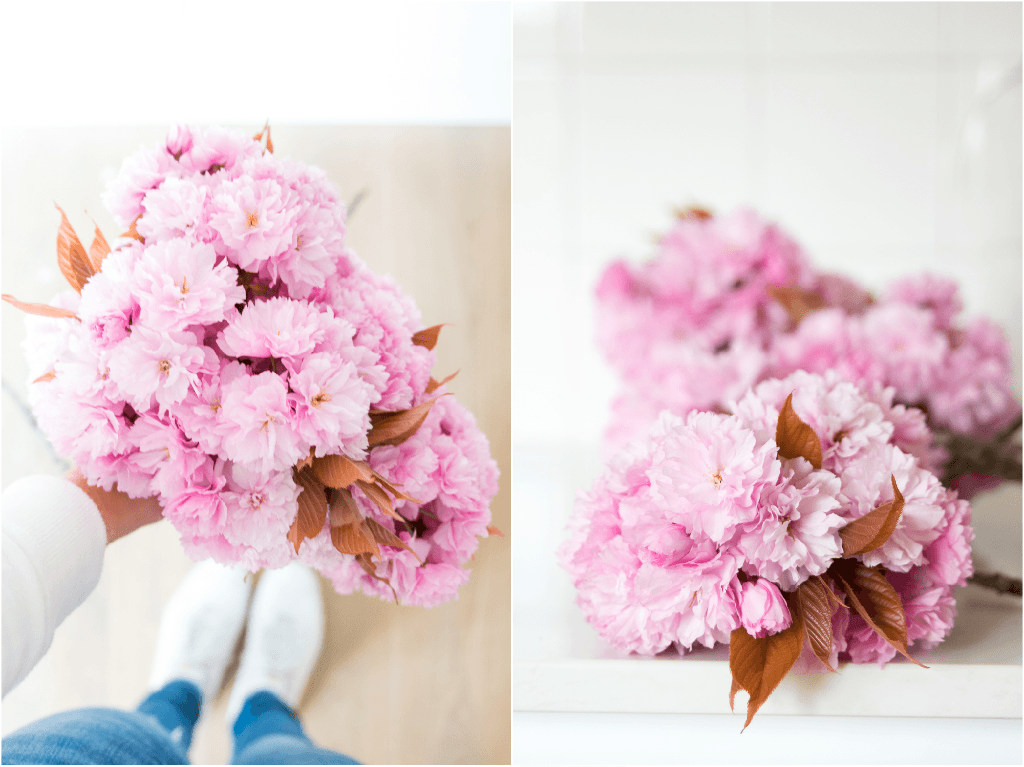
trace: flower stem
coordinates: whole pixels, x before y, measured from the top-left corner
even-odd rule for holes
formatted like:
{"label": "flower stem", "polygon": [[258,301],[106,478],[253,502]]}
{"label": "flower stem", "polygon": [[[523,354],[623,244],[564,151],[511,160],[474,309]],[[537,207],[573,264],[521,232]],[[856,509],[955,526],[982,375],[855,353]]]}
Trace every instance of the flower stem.
{"label": "flower stem", "polygon": [[999,593],[1010,594],[1017,596],[1022,596],[1022,580],[1019,578],[1013,578],[997,573],[977,573],[967,579],[968,583],[972,583],[995,591]]}

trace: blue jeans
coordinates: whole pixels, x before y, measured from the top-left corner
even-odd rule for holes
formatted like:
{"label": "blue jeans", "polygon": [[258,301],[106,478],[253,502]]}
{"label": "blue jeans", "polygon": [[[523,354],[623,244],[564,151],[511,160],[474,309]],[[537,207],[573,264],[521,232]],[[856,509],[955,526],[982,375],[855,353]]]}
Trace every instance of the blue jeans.
{"label": "blue jeans", "polygon": [[[0,745],[3,764],[189,764],[187,754],[201,708],[202,694],[192,682],[178,680],[148,696],[135,711],[101,708],[80,709],[51,716],[27,726],[5,737]],[[281,700],[268,691],[259,691],[247,699],[233,727],[235,739],[232,764],[359,764],[345,755],[316,747],[304,733],[295,713]]]}

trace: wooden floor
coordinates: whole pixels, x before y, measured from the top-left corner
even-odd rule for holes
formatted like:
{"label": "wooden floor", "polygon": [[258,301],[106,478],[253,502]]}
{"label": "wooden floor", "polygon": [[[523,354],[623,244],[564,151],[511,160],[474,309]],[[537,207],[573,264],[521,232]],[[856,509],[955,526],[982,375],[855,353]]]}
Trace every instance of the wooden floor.
{"label": "wooden floor", "polygon": [[[492,506],[494,523],[507,533],[510,526],[510,134],[509,128],[279,127],[272,128],[276,154],[323,167],[346,201],[366,192],[349,223],[348,241],[375,271],[391,273],[419,304],[425,326],[446,322],[438,347],[437,378],[461,370],[449,387],[476,415],[502,473],[501,489]],[[309,735],[318,743],[369,763],[508,763],[510,759],[510,539],[485,539],[472,566],[473,577],[456,601],[430,610],[397,606],[359,595],[340,597],[324,581],[327,643],[299,712]],[[109,546],[99,587],[58,630],[52,647],[28,678],[2,702],[3,734],[48,714],[85,706],[134,707],[145,694],[160,610],[190,566],[170,525],[161,522]],[[55,265],[56,201],[83,239],[91,236],[93,219],[109,237],[119,231],[99,201],[105,183],[126,155],[163,137],[164,128],[4,130],[2,148],[2,289],[28,301],[45,301],[65,286]],[[18,403],[24,400],[26,375],[19,344],[24,332],[18,311],[2,308],[2,485],[31,473],[61,473],[65,468],[35,431]],[[225,692],[203,715],[191,753],[193,763],[223,763],[229,756]]]}

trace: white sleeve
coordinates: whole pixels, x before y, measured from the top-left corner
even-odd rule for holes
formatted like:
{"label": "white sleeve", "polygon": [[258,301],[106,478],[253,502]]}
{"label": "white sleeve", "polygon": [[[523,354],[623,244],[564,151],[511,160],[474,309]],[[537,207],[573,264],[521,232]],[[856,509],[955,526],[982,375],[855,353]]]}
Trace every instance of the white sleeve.
{"label": "white sleeve", "polygon": [[22,681],[48,649],[57,627],[95,588],[99,580],[106,543],[105,525],[93,500],[80,488],[64,478],[38,475],[20,479],[4,490],[2,498],[2,695]]}

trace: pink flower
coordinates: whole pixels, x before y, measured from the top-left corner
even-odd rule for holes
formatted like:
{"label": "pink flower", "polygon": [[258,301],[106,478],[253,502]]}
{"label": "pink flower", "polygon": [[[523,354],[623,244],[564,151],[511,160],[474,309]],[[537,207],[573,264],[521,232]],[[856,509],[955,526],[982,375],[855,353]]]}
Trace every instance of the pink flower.
{"label": "pink flower", "polygon": [[936,274],[920,273],[900,278],[889,285],[885,293],[886,300],[907,303],[932,313],[934,326],[940,329],[951,328],[953,321],[963,308],[958,285],[954,280]]}
{"label": "pink flower", "polygon": [[648,473],[653,491],[660,495],[671,510],[670,517],[693,531],[704,534],[717,543],[726,543],[733,535],[737,527],[753,519],[757,512],[757,499],[763,486],[776,483],[781,466],[776,457],[777,449],[773,442],[758,443],[753,432],[743,426],[738,418],[711,413],[693,412],[683,420],[663,414],[653,434],[657,460]]}
{"label": "pink flower", "polygon": [[300,439],[294,428],[292,411],[288,401],[287,388],[281,377],[269,371],[250,376],[241,376],[223,385],[221,397],[221,422],[225,425],[224,448],[233,459],[251,469],[265,472],[287,470],[308,453],[308,449],[304,452]]}
{"label": "pink flower", "polygon": [[138,258],[138,249],[131,248],[112,252],[104,260],[104,269],[91,277],[82,290],[82,298],[79,316],[100,349],[108,349],[128,336],[133,322],[138,321],[140,309],[138,299],[134,292],[134,271]]}
{"label": "pink flower", "polygon": [[[204,131],[191,131],[191,146],[176,146],[181,153],[177,160],[180,164],[182,176],[197,175],[202,177],[217,178],[222,175],[234,177],[238,167],[245,159],[260,156],[263,152],[262,147],[241,131],[214,126]],[[170,152],[174,141],[177,137],[171,134],[180,134],[180,130],[173,129],[166,142],[167,151]]]}
{"label": "pink flower", "polygon": [[253,571],[264,567],[271,568],[282,567],[296,557],[287,538],[287,533],[296,515],[299,490],[292,478],[291,470],[266,473],[251,470],[240,464],[232,464],[227,471],[227,487],[223,494],[228,514],[223,534],[227,541],[240,549],[240,561]]}
{"label": "pink flower", "polygon": [[121,343],[117,354],[109,360],[110,376],[136,410],[141,412],[149,410],[155,398],[162,413],[174,404],[182,401],[190,387],[198,387],[198,373],[210,370],[215,363],[216,355],[209,349],[200,344],[194,333],[187,331],[172,331],[162,332],[140,325],[133,327],[131,335]]}
{"label": "pink flower", "polygon": [[210,190],[207,186],[196,184],[194,180],[171,177],[165,180],[161,186],[148,192],[143,201],[144,214],[135,227],[147,242],[170,240],[181,238],[194,242],[207,242],[214,237],[208,225]]}
{"label": "pink flower", "polygon": [[206,537],[215,536],[223,532],[227,519],[227,508],[221,493],[226,481],[223,475],[223,466],[219,464],[215,467],[212,462],[196,478],[164,504],[164,516],[178,529],[191,537]]}
{"label": "pink flower", "polygon": [[759,638],[786,630],[792,623],[792,618],[785,600],[776,585],[764,579],[738,583],[738,596],[741,626],[753,637]]}
{"label": "pink flower", "polygon": [[324,336],[321,314],[315,306],[304,302],[278,297],[247,304],[241,313],[229,315],[227,327],[217,336],[217,344],[223,353],[233,357],[273,358],[298,357],[311,353]]}
{"label": "pink flower", "polygon": [[749,571],[777,584],[787,590],[791,590],[811,576],[824,574],[834,559],[842,557],[842,545],[838,530],[848,522],[838,513],[840,504],[837,498],[841,485],[839,478],[827,471],[815,471],[805,459],[784,460],[779,483],[765,487],[759,496],[757,517],[742,527],[736,546],[749,564]]}
{"label": "pink flower", "polygon": [[141,308],[141,319],[147,326],[169,330],[182,330],[191,325],[212,324],[224,319],[229,309],[245,300],[245,290],[237,284],[237,272],[225,262],[216,263],[216,255],[212,246],[205,244],[191,244],[180,238],[157,243],[146,249],[145,256],[136,269],[134,288]]}
{"label": "pink flower", "polygon": [[971,544],[974,539],[974,533],[971,527],[971,506],[967,501],[958,499],[955,492],[947,491],[943,500],[944,516],[939,535],[925,550],[924,555],[927,561],[927,570],[931,579],[937,584],[948,586],[964,586],[974,571],[972,559]]}
{"label": "pink flower", "polygon": [[220,236],[215,242],[218,254],[225,255],[235,264],[249,272],[258,272],[265,262],[285,252],[293,241],[295,225],[300,211],[297,198],[291,190],[280,185],[276,179],[255,180],[247,176],[223,183],[212,201],[209,225]]}
{"label": "pink flower", "polygon": [[344,454],[359,461],[364,457],[370,423],[368,412],[373,391],[359,376],[356,366],[335,354],[323,352],[308,355],[299,364],[287,362],[289,387],[292,392],[288,397],[295,413],[295,427],[304,442],[317,448],[317,455]]}
{"label": "pink flower", "polygon": [[196,474],[204,472],[209,480],[208,466],[212,466],[212,460],[193,443],[188,441],[173,420],[169,423],[145,413],[137,418],[128,435],[128,444],[137,449],[132,458],[134,467],[153,476],[152,488],[164,498],[176,497],[187,487],[191,485]]}

